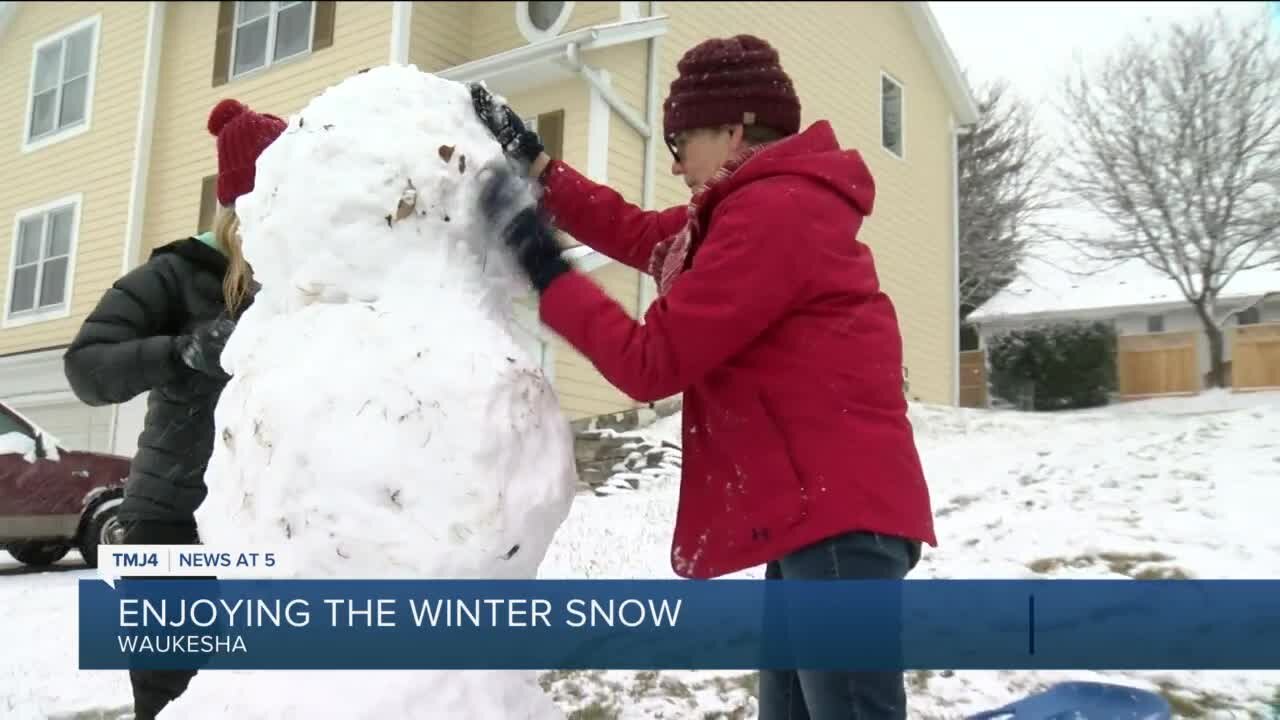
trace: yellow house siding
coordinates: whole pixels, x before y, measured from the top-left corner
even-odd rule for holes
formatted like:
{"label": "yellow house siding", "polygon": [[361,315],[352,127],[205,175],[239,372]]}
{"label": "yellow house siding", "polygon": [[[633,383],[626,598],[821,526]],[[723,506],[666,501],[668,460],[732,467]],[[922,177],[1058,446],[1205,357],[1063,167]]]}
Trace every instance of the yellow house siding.
{"label": "yellow house siding", "polygon": [[[636,403],[605,380],[588,360],[557,336],[553,342],[556,364],[556,386],[562,407],[571,419],[576,419],[615,412],[635,407]],[[625,308],[630,316],[635,317],[636,291],[636,272],[620,264],[612,263],[591,273],[592,279]]]}
{"label": "yellow house siding", "polygon": [[391,3],[337,3],[333,46],[213,88],[211,82],[218,3],[169,3],[163,57],[144,235],[144,250],[193,233],[198,219],[202,177],[216,172],[215,140],[206,129],[208,113],[222,98],[236,98],[258,111],[287,117],[301,109],[311,98],[362,68],[386,64],[388,58],[391,15]]}
{"label": "yellow house siding", "polygon": [[[478,59],[529,44],[516,23],[516,2],[475,2],[466,4],[472,11],[472,59]],[[619,2],[592,1],[575,3],[570,17],[562,33],[580,29],[594,25],[616,21],[619,17]]]}
{"label": "yellow house siding", "polygon": [[[664,98],[681,54],[703,39],[746,32],[765,38],[779,50],[784,67],[792,77],[801,100],[803,125],[822,119],[830,120],[843,146],[860,150],[875,178],[878,191],[874,210],[859,236],[874,252],[882,285],[896,303],[901,323],[912,398],[939,403],[952,403],[957,359],[953,331],[952,171],[949,107],[941,84],[902,7],[890,3],[719,3],[663,2],[662,12],[671,16],[671,31],[663,40],[660,87]],[[886,71],[904,86],[905,160],[892,156],[880,143],[880,71]],[[660,171],[657,196],[660,207],[685,202],[689,194],[682,182]],[[656,167],[666,169],[670,162],[663,148]]]}
{"label": "yellow house siding", "polygon": [[411,24],[410,63],[427,72],[434,72],[463,63],[471,58],[472,34],[472,4],[467,3],[434,1],[430,2],[414,2]]}
{"label": "yellow house siding", "polygon": [[[0,355],[63,346],[71,340],[83,319],[120,271],[122,242],[129,198],[129,186],[147,20],[147,3],[23,3],[0,43],[0,96],[7,98],[0,120],[0,224],[0,255],[4,264],[4,298],[9,297],[15,216],[20,212],[77,193],[83,194],[71,287],[71,311],[68,317],[0,330]],[[100,19],[89,131],[25,154],[21,152],[30,88],[34,43],[97,14]]]}

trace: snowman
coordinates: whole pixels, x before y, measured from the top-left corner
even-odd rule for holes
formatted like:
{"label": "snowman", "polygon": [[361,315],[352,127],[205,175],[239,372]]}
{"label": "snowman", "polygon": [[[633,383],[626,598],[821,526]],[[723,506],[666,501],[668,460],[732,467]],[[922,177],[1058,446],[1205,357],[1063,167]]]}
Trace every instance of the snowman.
{"label": "snowman", "polygon": [[[237,201],[244,252],[261,287],[223,354],[232,377],[217,407],[215,448],[206,477],[211,492],[197,515],[203,540],[212,545],[280,548],[294,578],[533,579],[553,536],[568,514],[577,480],[571,431],[548,381],[517,340],[512,297],[527,286],[474,210],[484,165],[502,160],[499,145],[475,116],[468,87],[408,67],[387,66],[354,75],[313,99],[258,161],[255,191]],[[488,671],[302,672],[206,671],[164,713],[177,718],[563,718],[532,672]]]}

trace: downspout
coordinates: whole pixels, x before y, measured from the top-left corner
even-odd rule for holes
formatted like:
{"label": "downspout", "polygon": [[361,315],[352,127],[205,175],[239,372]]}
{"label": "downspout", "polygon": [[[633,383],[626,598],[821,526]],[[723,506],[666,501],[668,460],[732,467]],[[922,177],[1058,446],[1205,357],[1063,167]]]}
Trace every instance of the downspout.
{"label": "downspout", "polygon": [[[652,131],[645,138],[642,184],[642,207],[648,211],[656,208],[656,154],[658,150],[659,122],[659,63],[661,48],[661,35],[652,38],[648,41],[647,54],[647,71],[646,108],[647,122]],[[637,317],[643,318],[644,314],[648,307],[647,276],[642,272],[637,274]],[[657,17],[660,13],[660,0],[651,0],[649,4],[649,17]]]}
{"label": "downspout", "polygon": [[396,1],[392,3],[392,12],[390,40],[389,64],[398,65],[409,65],[413,2]]}
{"label": "downspout", "polygon": [[121,274],[127,273],[136,266],[141,245],[142,225],[146,205],[150,153],[153,137],[166,2],[152,1],[149,6],[146,40],[142,65],[141,93],[135,130],[134,153],[125,230],[125,245],[121,267]]}
{"label": "downspout", "polygon": [[959,189],[958,142],[960,135],[970,133],[972,126],[958,125],[953,114],[949,123],[951,133],[952,189],[952,236],[953,286],[953,350],[952,355],[954,364],[952,397],[952,405],[958,407],[960,403],[961,370],[959,357],[961,342],[960,299],[959,295],[960,283],[960,268]]}
{"label": "downspout", "polygon": [[[142,230],[148,191],[150,153],[153,139],[161,61],[166,3],[158,0],[149,3],[145,48],[142,63],[142,75],[134,144],[133,163],[131,171],[129,200],[127,207],[124,248],[121,263],[121,275],[128,274],[138,263],[142,240]],[[108,432],[109,447],[114,452],[118,446],[117,438],[121,405],[117,404],[112,409]]]}
{"label": "downspout", "polygon": [[616,112],[638,133],[643,137],[648,138],[650,134],[649,126],[636,112],[626,105],[602,79],[596,70],[585,65],[581,60],[579,47],[576,42],[568,44],[565,48],[565,58],[570,68],[576,72],[594,88],[612,109]]}
{"label": "downspout", "polygon": [[[659,65],[661,36],[657,35],[648,40],[646,107],[647,123],[651,131],[645,138],[645,149],[642,194],[642,208],[653,209],[655,205],[655,190],[656,178],[655,173],[657,142],[659,133],[657,129],[659,124],[658,111],[660,103],[658,96],[659,88]],[[650,0],[649,17],[656,17],[660,14],[659,0]]]}

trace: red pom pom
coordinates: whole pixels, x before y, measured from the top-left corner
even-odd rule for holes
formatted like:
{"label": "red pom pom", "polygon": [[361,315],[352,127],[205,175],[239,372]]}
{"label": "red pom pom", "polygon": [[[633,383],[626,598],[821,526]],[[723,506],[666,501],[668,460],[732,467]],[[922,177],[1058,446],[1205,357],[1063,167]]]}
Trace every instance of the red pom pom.
{"label": "red pom pom", "polygon": [[224,99],[217,104],[210,113],[208,120],[208,131],[216,137],[230,121],[248,110],[246,106],[233,99]]}

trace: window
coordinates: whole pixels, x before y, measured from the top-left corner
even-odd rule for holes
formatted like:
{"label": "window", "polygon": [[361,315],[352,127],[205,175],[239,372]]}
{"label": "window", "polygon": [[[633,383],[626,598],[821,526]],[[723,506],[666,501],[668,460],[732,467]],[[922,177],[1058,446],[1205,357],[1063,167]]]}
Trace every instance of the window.
{"label": "window", "polygon": [[19,215],[15,224],[5,325],[12,325],[64,317],[69,313],[72,266],[79,215],[79,197],[66,199]]}
{"label": "window", "polygon": [[212,231],[218,203],[216,194],[217,180],[217,174],[207,176],[202,179],[200,203],[196,232],[200,233]]}
{"label": "window", "polygon": [[1165,331],[1164,315],[1149,315],[1147,318],[1147,333],[1161,333]]}
{"label": "window", "polygon": [[296,1],[220,2],[214,54],[213,85],[217,86],[290,59],[299,58],[332,45],[335,25],[336,2],[302,2]]}
{"label": "window", "polygon": [[100,20],[95,16],[34,45],[24,151],[30,151],[86,131],[89,126],[98,34]]}
{"label": "window", "polygon": [[566,26],[572,13],[574,2],[556,2],[531,0],[526,2],[515,2],[516,24],[522,35],[531,43],[557,36]]}
{"label": "window", "polygon": [[29,437],[33,436],[31,429],[6,412],[0,411],[0,436],[12,433],[20,434]]}
{"label": "window", "polygon": [[235,29],[233,39],[233,61],[232,76],[236,77],[305,52],[310,49],[312,9],[311,2],[236,2]]}
{"label": "window", "polygon": [[554,159],[563,159],[564,110],[557,110],[529,118],[521,118],[526,128],[537,133],[542,141],[548,155]]}
{"label": "window", "polygon": [[1261,311],[1257,304],[1242,311],[1237,314],[1237,324],[1242,326],[1247,325],[1255,325],[1261,323]]}
{"label": "window", "polygon": [[900,158],[904,158],[904,133],[903,129],[904,103],[903,88],[901,84],[886,74],[881,73],[880,104],[882,146],[894,155]]}

